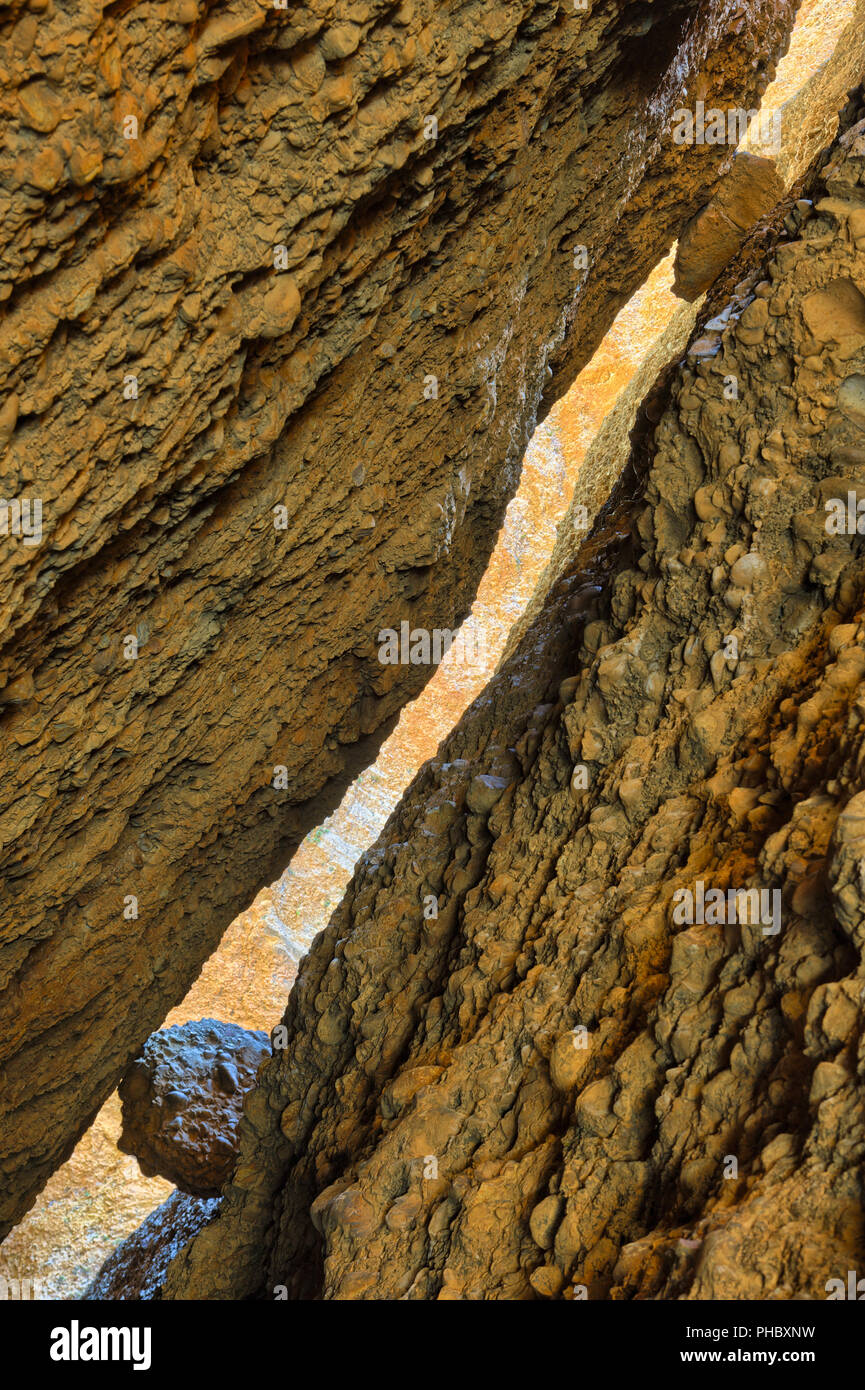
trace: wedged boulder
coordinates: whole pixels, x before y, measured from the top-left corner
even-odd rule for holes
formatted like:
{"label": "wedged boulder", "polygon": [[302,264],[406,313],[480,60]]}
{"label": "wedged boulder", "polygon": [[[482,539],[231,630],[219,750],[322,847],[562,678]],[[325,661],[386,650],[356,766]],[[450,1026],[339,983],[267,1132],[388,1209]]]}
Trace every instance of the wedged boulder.
{"label": "wedged boulder", "polygon": [[209,1019],[161,1029],[151,1036],[121,1082],[122,1130],[117,1147],[136,1158],[145,1177],[162,1176],[186,1193],[198,1197],[217,1197],[235,1167],[238,1148],[238,1130],[244,1095],[253,1087],[258,1067],[272,1054],[268,1034]]}
{"label": "wedged boulder", "polygon": [[778,204],[784,193],[784,186],[773,160],[741,151],[736,156],[729,172],[721,182],[711,202],[698,213],[681,233],[675,259],[674,292],[686,301],[693,302],[710,287],[738,252],[746,237],[756,223]]}
{"label": "wedged boulder", "polygon": [[[865,452],[854,400],[865,368],[865,324],[838,314],[824,341],[813,333],[813,295],[865,293],[865,92],[845,109],[839,140],[743,250],[702,308],[691,347],[661,378],[635,425],[630,463],[593,530],[555,579],[519,645],[409,789],[304,962],[285,1014],[286,1048],[273,1054],[246,1100],[241,1157],[217,1218],[179,1253],[163,1283],[166,1298],[271,1296],[283,1284],[292,1298],[434,1300],[692,1298],[791,1300],[834,1298],[860,1264],[865,1163],[863,784],[865,780],[865,556],[857,519]],[[494,805],[469,804],[468,790],[510,754],[518,764]],[[445,800],[456,814],[431,825],[429,807]],[[827,526],[841,502],[848,525]]]}
{"label": "wedged boulder", "polygon": [[0,550],[0,1060],[0,1235],[18,1218],[197,973],[231,919],[285,866],[297,841],[331,806],[431,670],[379,662],[381,629],[454,629],[472,601],[538,415],[569,385],[620,308],[712,191],[730,151],[676,146],[669,119],[686,86],[720,105],[754,106],[786,44],[796,0],[754,0],[746,22],[721,0],[678,0],[636,8],[627,0],[597,0],[584,12],[547,0],[470,0],[456,11],[433,0],[363,0],[346,19],[319,0],[278,9],[257,0],[169,5],[136,0],[117,6],[55,4],[36,15],[13,5],[0,33],[9,89],[0,113],[0,186],[4,200],[0,344],[0,498],[6,499]]}

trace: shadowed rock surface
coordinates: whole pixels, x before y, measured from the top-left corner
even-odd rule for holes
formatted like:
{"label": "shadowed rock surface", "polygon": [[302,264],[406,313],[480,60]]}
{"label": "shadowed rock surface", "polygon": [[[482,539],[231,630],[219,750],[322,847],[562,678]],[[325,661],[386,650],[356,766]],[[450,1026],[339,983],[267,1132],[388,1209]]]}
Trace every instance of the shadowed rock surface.
{"label": "shadowed rock surface", "polygon": [[[863,1261],[865,842],[862,681],[865,674],[865,554],[855,525],[833,529],[834,501],[862,489],[865,435],[865,103],[847,109],[839,142],[716,286],[684,360],[662,376],[637,420],[631,463],[588,540],[555,585],[519,648],[414,782],[303,965],[285,1014],[286,1044],[264,1068],[245,1106],[240,1160],[217,1219],[175,1259],[165,1282],[166,1297],[270,1297],[284,1283],[293,1297],[430,1299],[621,1298],[818,1298]],[[714,888],[711,911],[682,913]]]}
{"label": "shadowed rock surface", "polygon": [[[467,3],[456,14],[430,0],[371,0],[345,21],[327,0],[280,11],[261,3],[94,6],[76,0],[35,15],[19,4],[5,7],[0,40],[10,83],[0,114],[3,216],[0,497],[41,504],[41,528],[2,537],[0,575],[7,601],[0,622],[0,1069],[0,1234],[24,1212],[168,1010],[183,996],[229,921],[278,870],[426,677],[423,668],[380,666],[375,641],[382,626],[453,627],[469,607],[538,412],[568,386],[619,308],[711,192],[728,151],[673,146],[669,113],[697,90],[716,105],[756,103],[786,42],[794,1],[759,0],[745,13],[721,0],[654,5],[598,0],[585,15],[548,0]],[[575,244],[588,247],[589,274],[573,264]]]}
{"label": "shadowed rock surface", "polygon": [[145,1177],[162,1176],[190,1195],[216,1198],[233,1170],[237,1155],[237,1131],[244,1094],[252,1088],[259,1065],[271,1052],[268,1035],[210,1019],[160,1030],[150,1037],[118,1088],[122,1102],[122,1131],[117,1147],[135,1156]]}

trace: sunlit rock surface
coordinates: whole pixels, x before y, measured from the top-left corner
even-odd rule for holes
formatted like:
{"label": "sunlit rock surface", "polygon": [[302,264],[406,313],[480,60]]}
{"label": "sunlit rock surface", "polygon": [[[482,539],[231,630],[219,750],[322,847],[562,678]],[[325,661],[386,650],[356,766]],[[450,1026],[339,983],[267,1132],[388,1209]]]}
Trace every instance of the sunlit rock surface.
{"label": "sunlit rock surface", "polygon": [[224,1021],[207,1018],[154,1031],[124,1077],[118,1090],[122,1104],[122,1129],[118,1147],[136,1157],[145,1176],[161,1176],[191,1196],[218,1198],[237,1161],[237,1134],[244,1095],[252,1088],[259,1065],[270,1055],[270,1038],[263,1030],[246,1030]]}
{"label": "sunlit rock surface", "polygon": [[809,166],[816,153],[834,138],[838,125],[838,114],[850,89],[859,83],[865,52],[865,3],[861,0],[802,0],[791,47],[764,98],[763,109],[780,117],[781,146],[778,150],[772,120],[764,124],[769,143],[763,143],[764,128],[760,121],[754,121],[742,148],[775,159],[780,176],[788,186]]}

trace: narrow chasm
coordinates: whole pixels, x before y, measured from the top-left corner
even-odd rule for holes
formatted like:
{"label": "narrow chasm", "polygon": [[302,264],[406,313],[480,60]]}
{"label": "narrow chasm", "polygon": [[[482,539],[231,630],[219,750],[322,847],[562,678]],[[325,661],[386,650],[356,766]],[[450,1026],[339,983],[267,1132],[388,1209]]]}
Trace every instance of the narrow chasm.
{"label": "narrow chasm", "polygon": [[0,32],[16,87],[5,113],[6,237],[0,361],[0,558],[8,599],[0,629],[0,1235],[0,1288],[50,1301],[324,1300],[818,1300],[865,1266],[862,1009],[865,1005],[865,696],[865,168],[865,0],[473,3],[453,13],[426,0],[347,7],[188,4],[159,29],[155,6],[135,0],[113,14],[11,11]]}

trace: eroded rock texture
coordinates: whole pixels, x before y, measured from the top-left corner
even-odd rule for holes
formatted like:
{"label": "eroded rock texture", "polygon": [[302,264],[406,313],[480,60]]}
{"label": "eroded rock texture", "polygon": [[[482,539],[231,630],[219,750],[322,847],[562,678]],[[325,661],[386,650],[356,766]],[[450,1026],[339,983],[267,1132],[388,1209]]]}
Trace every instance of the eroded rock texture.
{"label": "eroded rock texture", "polygon": [[160,1030],[151,1036],[120,1084],[123,1129],[117,1147],[135,1156],[145,1177],[162,1176],[190,1195],[216,1198],[233,1170],[237,1154],[237,1131],[244,1096],[254,1083],[258,1067],[271,1050],[268,1035],[211,1019],[207,1019]]}
{"label": "eroded rock texture", "polygon": [[[728,149],[674,146],[669,113],[691,92],[717,103],[756,103],[785,44],[795,2],[595,0],[584,14],[551,0],[473,0],[455,10],[431,0],[315,0],[280,11],[260,1],[37,5],[4,7],[0,49],[7,74],[0,179],[3,218],[0,497],[30,504],[22,532],[11,509],[0,553],[5,602],[0,633],[2,910],[0,914],[1,1232],[23,1212],[153,1030],[184,993],[228,922],[285,863],[295,842],[359,765],[427,672],[377,662],[380,627],[452,628],[471,602],[546,386],[550,400],[570,383],[617,309],[711,192]],[[588,247],[589,271],[573,258],[575,244]]]}
{"label": "eroded rock texture", "polygon": [[[715,291],[681,367],[664,375],[637,420],[631,464],[594,530],[515,653],[412,786],[304,963],[285,1016],[286,1037],[245,1105],[240,1161],[218,1217],[172,1264],[165,1287],[172,1297],[270,1296],[283,1283],[295,1297],[428,1299],[621,1298],[825,1298],[827,1282],[863,1265],[865,856],[865,565],[854,513],[865,466],[865,103],[847,109],[842,139]],[[724,911],[682,916],[686,896],[723,889]],[[854,493],[853,531],[836,533],[826,520]],[[728,890],[758,891],[759,910],[729,907]]]}

